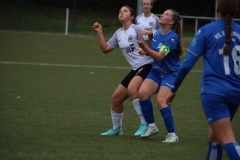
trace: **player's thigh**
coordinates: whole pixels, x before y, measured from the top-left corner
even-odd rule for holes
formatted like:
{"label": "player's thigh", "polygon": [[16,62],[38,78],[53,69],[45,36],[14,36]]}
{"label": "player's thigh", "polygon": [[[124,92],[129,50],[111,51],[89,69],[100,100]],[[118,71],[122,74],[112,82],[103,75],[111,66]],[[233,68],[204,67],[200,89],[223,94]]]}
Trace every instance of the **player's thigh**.
{"label": "player's thigh", "polygon": [[146,78],[150,71],[152,66],[151,64],[146,64],[140,67],[134,72],[135,74],[132,78],[127,88],[130,90],[138,90],[140,87],[144,79]]}
{"label": "player's thigh", "polygon": [[112,96],[112,101],[116,103],[121,103],[127,99],[128,97],[128,92],[126,87],[125,87],[121,84],[119,84],[117,88],[115,90]]}
{"label": "player's thigh", "polygon": [[138,76],[134,76],[130,82],[128,86],[128,90],[131,90],[129,91],[133,90],[137,90],[138,91],[143,81],[142,77]]}
{"label": "player's thigh", "polygon": [[138,93],[140,87],[143,81],[143,79],[139,76],[134,76],[134,77],[129,84],[127,90],[128,90],[128,94],[130,98],[132,101],[139,98]]}
{"label": "player's thigh", "polygon": [[167,95],[170,94],[170,89],[168,88],[169,87],[164,86],[160,87],[160,88],[157,95],[157,100],[158,108],[161,109],[168,106],[166,102],[167,102]]}
{"label": "player's thigh", "polygon": [[142,84],[139,90],[139,96],[140,100],[144,100],[150,98],[152,95],[156,93],[159,87],[157,83],[150,79],[145,79]]}
{"label": "player's thigh", "polygon": [[166,99],[168,94],[170,94],[170,90],[171,91],[168,87],[164,86],[160,87],[160,88],[157,95],[157,100],[165,100]]}
{"label": "player's thigh", "polygon": [[163,78],[161,82],[159,91],[158,92],[157,100],[160,101],[165,101],[165,98],[166,100],[168,94],[170,94],[171,90],[171,89],[173,86],[173,85],[176,75],[173,75],[171,74]]}

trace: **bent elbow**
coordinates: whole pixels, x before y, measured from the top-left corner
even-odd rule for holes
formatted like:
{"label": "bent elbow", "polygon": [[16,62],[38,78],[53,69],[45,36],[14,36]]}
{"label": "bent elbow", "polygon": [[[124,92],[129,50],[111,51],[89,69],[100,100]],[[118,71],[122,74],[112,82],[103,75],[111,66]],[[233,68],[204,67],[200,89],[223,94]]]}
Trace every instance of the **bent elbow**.
{"label": "bent elbow", "polygon": [[154,60],[156,60],[157,61],[159,62],[163,59],[158,58]]}
{"label": "bent elbow", "polygon": [[109,53],[111,50],[102,50],[102,53],[105,54]]}
{"label": "bent elbow", "polygon": [[165,58],[163,57],[156,57],[156,59],[155,60],[159,62],[163,60]]}
{"label": "bent elbow", "polygon": [[108,53],[113,49],[107,46],[105,47],[101,47],[101,50],[103,54],[106,54]]}

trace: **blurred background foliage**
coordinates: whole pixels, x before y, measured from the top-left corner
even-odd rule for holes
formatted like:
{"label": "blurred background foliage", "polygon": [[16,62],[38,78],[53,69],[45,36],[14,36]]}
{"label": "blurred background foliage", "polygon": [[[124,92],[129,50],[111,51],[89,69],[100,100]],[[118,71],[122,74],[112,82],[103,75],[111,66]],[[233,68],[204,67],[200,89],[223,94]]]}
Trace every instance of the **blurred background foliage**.
{"label": "blurred background foliage", "polygon": [[[34,31],[53,32],[65,32],[66,20],[66,8],[69,8],[69,19],[68,30],[70,33],[93,34],[92,24],[97,21],[103,25],[105,33],[111,34],[118,28],[122,26],[118,20],[118,13],[121,6],[128,5],[137,11],[137,0],[73,0],[0,0],[0,30]],[[187,0],[155,0],[152,12],[156,14],[160,14],[170,8],[178,11],[181,15],[190,16],[215,17],[215,0],[203,0],[199,1]],[[194,29],[195,21],[190,19],[184,19],[184,34],[188,33],[192,36]],[[211,21],[208,20],[199,21],[199,27]],[[240,18],[239,14],[234,18]]]}
{"label": "blurred background foliage", "polygon": [[[0,3],[5,4],[17,5],[21,3],[23,6],[32,7],[30,6],[49,7],[72,8],[76,7],[77,10],[82,11],[90,10],[93,11],[102,11],[114,13],[118,12],[119,8],[124,5],[128,5],[135,9],[136,11],[137,4],[137,0],[100,0],[102,1],[96,0],[1,0],[1,2]],[[184,15],[201,16],[214,16],[215,12],[214,13],[215,7],[215,0],[203,0],[199,1],[187,0],[156,0],[154,3],[153,12],[156,13],[161,13],[165,10],[171,8],[177,10],[180,14]]]}

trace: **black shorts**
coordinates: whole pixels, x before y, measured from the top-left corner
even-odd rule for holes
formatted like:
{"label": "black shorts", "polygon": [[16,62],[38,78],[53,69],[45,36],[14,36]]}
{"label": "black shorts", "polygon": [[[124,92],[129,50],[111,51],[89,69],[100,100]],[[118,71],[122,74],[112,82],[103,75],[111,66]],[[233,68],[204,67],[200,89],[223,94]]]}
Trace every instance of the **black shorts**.
{"label": "black shorts", "polygon": [[138,76],[142,77],[143,81],[144,80],[150,71],[152,67],[152,64],[146,64],[140,67],[134,71],[135,70],[131,70],[121,82],[122,85],[127,88],[128,86],[128,85],[133,78],[134,76]]}

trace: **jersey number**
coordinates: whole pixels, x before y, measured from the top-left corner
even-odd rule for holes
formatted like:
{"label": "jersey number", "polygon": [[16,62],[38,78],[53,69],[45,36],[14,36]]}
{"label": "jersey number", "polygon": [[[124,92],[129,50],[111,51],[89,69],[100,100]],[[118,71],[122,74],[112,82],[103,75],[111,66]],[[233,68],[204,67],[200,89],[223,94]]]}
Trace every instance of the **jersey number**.
{"label": "jersey number", "polygon": [[[232,50],[231,56],[233,60],[234,66],[234,72],[238,75],[240,75],[240,45],[236,45],[238,46],[234,46],[234,48]],[[229,59],[229,55],[225,56],[223,54],[223,48],[219,50],[219,54],[223,55],[223,61],[224,65],[225,75],[230,75]]]}

